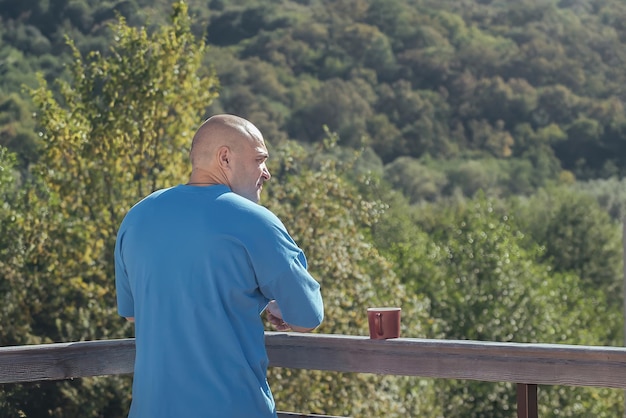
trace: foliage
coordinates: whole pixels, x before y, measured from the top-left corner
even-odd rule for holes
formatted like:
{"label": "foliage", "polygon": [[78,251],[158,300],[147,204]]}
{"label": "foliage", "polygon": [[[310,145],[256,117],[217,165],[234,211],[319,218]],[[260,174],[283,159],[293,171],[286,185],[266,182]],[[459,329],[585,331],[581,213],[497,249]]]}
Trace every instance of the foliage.
{"label": "foliage", "polygon": [[[324,140],[323,124],[340,134],[343,145],[357,148],[365,137],[386,164],[400,157],[448,159],[466,154],[506,161],[513,157],[533,160],[548,155],[551,169],[541,173],[556,181],[564,168],[580,179],[625,175],[623,94],[625,82],[623,43],[625,7],[617,0],[606,0],[594,6],[588,0],[540,4],[533,1],[478,1],[352,0],[339,5],[324,0],[260,2],[256,0],[216,1],[187,0],[194,19],[192,31],[214,45],[223,61],[216,63],[222,94],[213,107],[258,120],[277,138],[294,137],[301,141],[318,142]],[[120,3],[83,0],[44,2],[34,0],[20,3],[0,1],[0,16],[7,29],[0,31],[3,40],[0,90],[17,93],[21,82],[33,86],[35,71],[43,70],[49,80],[64,75],[63,65],[72,61],[62,37],[68,34],[82,52],[107,49],[107,23],[120,13],[133,25],[146,24],[160,26],[169,1],[128,0]],[[561,134],[547,138],[540,133],[547,128]],[[526,179],[532,177],[530,166],[520,165]]]}
{"label": "foliage", "polygon": [[[70,41],[74,55],[70,81],[59,80],[60,98],[56,98],[44,79],[31,93],[37,107],[43,145],[39,161],[32,171],[33,187],[28,189],[28,205],[15,207],[26,220],[16,231],[16,236],[25,240],[32,237],[22,263],[15,263],[16,275],[28,278],[28,286],[12,302],[30,316],[21,323],[29,328],[20,338],[38,339],[44,342],[101,339],[127,336],[130,332],[116,313],[112,264],[115,235],[122,217],[128,208],[143,196],[158,188],[174,184],[186,178],[188,165],[184,158],[193,133],[189,128],[197,125],[207,106],[215,96],[216,79],[201,66],[206,45],[197,41],[190,29],[190,18],[185,4],[177,2],[174,6],[171,24],[152,34],[145,29],[130,28],[122,17],[112,29],[115,41],[107,54],[93,52],[84,57]],[[127,379],[71,381],[48,387],[38,402],[22,402],[19,397],[5,401],[9,409],[20,404],[26,416],[122,416],[126,410],[129,391]],[[20,283],[14,283],[6,297],[20,290]],[[119,394],[115,396],[101,396],[106,393]]]}
{"label": "foliage", "polygon": [[409,157],[400,157],[384,166],[383,178],[394,189],[402,192],[411,203],[446,201],[449,197],[459,196],[472,197],[481,192],[494,197],[524,196],[533,194],[538,187],[554,183],[568,185],[568,177],[564,176],[557,181],[550,181],[553,166],[546,156],[540,156],[538,161],[520,158],[512,158],[505,161],[488,158],[456,158],[445,161],[424,157],[420,159]]}
{"label": "foliage", "polygon": [[[584,285],[589,278],[580,272],[593,270],[601,277],[613,277],[618,260],[604,264],[604,258],[580,257],[580,265],[567,269],[562,260],[547,256],[546,242],[531,233],[533,220],[546,218],[540,212],[535,219],[535,209],[542,206],[531,201],[526,212],[511,202],[491,200],[480,194],[471,200],[415,206],[412,210],[396,200],[397,208],[374,231],[375,242],[393,262],[394,269],[409,289],[422,293],[430,300],[430,316],[439,319],[434,337],[491,341],[539,342],[581,344],[619,344],[622,323],[618,309],[611,308],[611,295],[597,289],[606,289],[605,285]],[[443,381],[437,381],[438,405],[443,408],[444,416],[509,416],[515,402],[514,385]],[[547,415],[558,409],[563,416],[574,416],[581,404],[589,405],[597,401],[594,391],[584,389],[566,390],[557,387],[542,389],[544,403],[539,405]],[[579,228],[580,223],[561,218],[558,225],[580,233],[581,238],[568,244],[575,255],[592,248],[606,248],[607,240],[615,245],[615,238],[610,229]],[[619,393],[607,391],[604,405],[596,409],[601,416],[609,416],[622,408]],[[554,199],[574,212],[587,209],[588,200],[572,200],[569,196]],[[601,225],[607,225],[601,217],[591,217]]]}
{"label": "foliage", "polygon": [[433,201],[438,199],[442,194],[443,189],[447,185],[448,181],[445,174],[438,170],[429,167],[409,157],[400,157],[393,162],[385,166],[385,179],[391,184],[394,189],[402,191],[403,195],[407,197],[410,203],[417,203],[421,201]]}
{"label": "foliage", "polygon": [[20,267],[24,265],[24,247],[26,247],[23,236],[20,232],[26,217],[20,211],[20,205],[23,195],[20,191],[16,169],[16,156],[0,145],[0,193],[2,204],[0,208],[0,294],[2,301],[0,311],[0,316],[3,320],[0,326],[0,340],[3,345],[13,345],[24,344],[34,342],[27,337],[31,332],[28,316],[28,311],[23,311],[18,301],[23,300],[27,294],[27,289],[22,280]]}
{"label": "foliage", "polygon": [[0,145],[4,146],[10,149],[18,155],[20,165],[23,169],[27,168],[28,164],[36,162],[38,158],[39,148],[39,139],[35,132],[35,124],[31,115],[29,103],[15,93],[7,96],[5,100],[0,103]]}
{"label": "foliage", "polygon": [[[600,309],[606,302],[616,312],[621,312],[623,304],[622,294],[623,284],[623,254],[621,232],[622,223],[614,222],[592,197],[573,190],[550,188],[535,195],[527,200],[523,200],[520,209],[520,222],[528,235],[536,242],[542,244],[543,250],[539,260],[551,262],[555,273],[574,273],[579,279],[578,286],[585,290],[590,298],[598,291],[604,294],[600,300],[595,301]],[[614,344],[619,344],[620,339],[616,336],[606,339]]]}
{"label": "foliage", "polygon": [[613,177],[612,178],[591,180],[586,182],[577,182],[571,185],[571,189],[594,198],[603,210],[608,213],[613,220],[623,222],[626,218],[626,180]]}
{"label": "foliage", "polygon": [[[406,292],[388,261],[383,258],[372,244],[368,230],[381,217],[384,206],[380,202],[364,200],[355,187],[344,179],[344,171],[352,168],[330,159],[318,166],[316,160],[311,160],[301,147],[288,143],[271,153],[278,154],[278,166],[271,168],[274,175],[266,204],[286,223],[295,239],[304,249],[310,262],[309,270],[320,281],[325,304],[325,320],[319,332],[355,335],[368,335],[366,308],[376,305],[403,306],[403,335],[416,337],[425,335],[428,324],[426,299]],[[303,412],[361,416],[419,416],[432,409],[432,386],[425,381],[418,385],[403,378],[294,370],[270,369],[270,382],[280,409]],[[408,396],[413,402],[406,402]]]}
{"label": "foliage", "polygon": [[[114,29],[116,42],[107,56],[93,51],[85,60],[73,45],[74,59],[72,69],[73,83],[60,82],[62,99],[55,99],[44,80],[33,93],[34,100],[40,110],[39,119],[45,144],[37,170],[45,181],[49,195],[49,208],[54,217],[45,231],[49,237],[41,261],[49,269],[60,267],[66,280],[73,284],[80,293],[86,292],[103,306],[112,306],[110,287],[112,248],[117,227],[127,209],[140,198],[158,188],[182,181],[187,176],[184,158],[192,133],[190,129],[204,112],[204,107],[214,96],[215,80],[208,74],[198,76],[204,45],[198,43],[190,32],[187,10],[182,3],[174,6],[171,25],[150,36],[145,30],[128,27],[122,17]],[[65,332],[75,334],[76,330],[60,330],[59,339],[66,339]],[[87,338],[95,330],[84,330],[88,335],[79,333],[80,338]]]}

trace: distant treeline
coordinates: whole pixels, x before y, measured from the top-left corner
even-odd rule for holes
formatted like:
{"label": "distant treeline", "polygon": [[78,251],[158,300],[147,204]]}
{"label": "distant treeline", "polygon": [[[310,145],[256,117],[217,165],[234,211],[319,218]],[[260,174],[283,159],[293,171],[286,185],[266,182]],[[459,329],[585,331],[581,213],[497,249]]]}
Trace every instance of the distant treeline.
{"label": "distant treeline", "polygon": [[[339,134],[341,146],[373,148],[381,167],[408,156],[402,166],[443,159],[457,166],[468,160],[499,160],[490,164],[493,177],[506,178],[497,185],[506,193],[526,193],[550,181],[575,181],[626,175],[626,119],[623,105],[626,75],[626,4],[618,0],[548,0],[539,2],[532,0],[387,0],[211,1],[189,0],[194,32],[211,46],[204,65],[216,71],[221,83],[220,98],[205,111],[238,113],[255,121],[272,142],[286,138],[311,143],[322,141],[325,125]],[[31,118],[32,108],[20,85],[35,85],[35,72],[43,72],[49,80],[65,76],[64,66],[71,58],[64,36],[69,35],[83,51],[108,49],[107,24],[120,14],[132,25],[145,24],[155,28],[163,23],[171,7],[168,1],[125,0],[119,1],[72,0],[25,1],[1,0],[0,11],[0,143],[17,152],[24,163],[37,159],[38,141]],[[444,170],[448,190],[455,187],[455,174]],[[402,190],[410,185],[394,184]],[[447,193],[443,185],[437,193]]]}

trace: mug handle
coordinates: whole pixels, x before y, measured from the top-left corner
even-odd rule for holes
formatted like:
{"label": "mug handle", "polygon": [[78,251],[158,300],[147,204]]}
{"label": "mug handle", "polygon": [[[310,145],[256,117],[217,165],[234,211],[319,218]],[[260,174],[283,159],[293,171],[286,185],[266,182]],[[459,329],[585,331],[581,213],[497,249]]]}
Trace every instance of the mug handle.
{"label": "mug handle", "polygon": [[383,314],[379,312],[375,314],[375,322],[377,333],[380,337],[381,336],[384,334],[383,328],[382,317]]}

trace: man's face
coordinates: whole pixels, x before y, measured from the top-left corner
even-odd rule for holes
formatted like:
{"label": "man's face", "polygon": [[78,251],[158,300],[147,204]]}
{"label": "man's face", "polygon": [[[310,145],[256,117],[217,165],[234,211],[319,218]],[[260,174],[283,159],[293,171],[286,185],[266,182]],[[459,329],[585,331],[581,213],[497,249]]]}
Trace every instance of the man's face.
{"label": "man's face", "polygon": [[262,138],[247,142],[237,150],[232,153],[232,176],[230,180],[230,184],[232,191],[256,203],[259,202],[262,189],[263,183],[271,178],[269,171],[266,166],[268,155],[267,149]]}

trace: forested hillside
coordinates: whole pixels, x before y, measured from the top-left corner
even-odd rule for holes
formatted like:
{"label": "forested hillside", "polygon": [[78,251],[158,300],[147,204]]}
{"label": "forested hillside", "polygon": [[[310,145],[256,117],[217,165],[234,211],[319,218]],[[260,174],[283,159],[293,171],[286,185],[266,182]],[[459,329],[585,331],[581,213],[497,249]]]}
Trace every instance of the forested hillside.
{"label": "forested hillside", "polygon": [[[454,161],[453,167],[471,159],[495,159],[490,167],[503,192],[527,192],[549,180],[572,180],[563,170],[574,174],[577,180],[625,175],[626,155],[623,106],[626,56],[624,45],[626,6],[618,0],[572,1],[343,0],[255,1],[189,1],[195,36],[204,36],[211,47],[204,65],[216,69],[221,85],[220,98],[209,108],[241,114],[257,121],[270,138],[291,138],[305,142],[318,142],[324,137],[323,124],[340,134],[341,144],[352,147],[371,146],[385,166],[396,161],[395,169],[410,170],[419,163],[429,166],[430,159]],[[70,57],[64,36],[70,36],[82,51],[108,49],[107,24],[119,12],[132,24],[163,25],[170,2],[61,0],[16,2],[5,0],[0,3],[2,46],[0,50],[2,143],[18,151],[23,159],[35,159],[36,138],[31,135],[30,107],[20,90],[22,82],[33,87],[36,71],[43,71],[50,80],[60,76]],[[445,194],[457,184],[453,168],[439,167],[450,183],[438,190]]]}
{"label": "forested hillside", "polygon": [[[385,303],[403,306],[403,336],[414,337],[605,345],[623,345],[621,221],[626,215],[626,6],[621,0],[232,0],[189,0],[183,4],[167,0],[0,0],[0,345],[8,345],[128,337],[134,330],[116,315],[111,253],[118,224],[129,207],[152,190],[184,182],[189,168],[185,157],[193,130],[208,115],[221,111],[242,115],[260,127],[269,145],[272,176],[261,202],[278,214],[308,255],[311,273],[322,282],[327,317],[319,332],[366,335],[365,307]],[[515,417],[515,387],[507,384],[403,378],[270,369],[270,382],[280,410],[364,417]],[[130,397],[129,378],[108,378],[0,387],[0,417],[124,417]],[[624,415],[623,391],[548,387],[539,389],[541,416],[613,417]]]}

